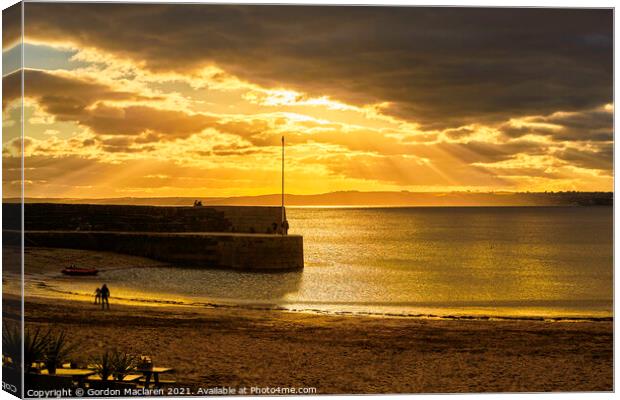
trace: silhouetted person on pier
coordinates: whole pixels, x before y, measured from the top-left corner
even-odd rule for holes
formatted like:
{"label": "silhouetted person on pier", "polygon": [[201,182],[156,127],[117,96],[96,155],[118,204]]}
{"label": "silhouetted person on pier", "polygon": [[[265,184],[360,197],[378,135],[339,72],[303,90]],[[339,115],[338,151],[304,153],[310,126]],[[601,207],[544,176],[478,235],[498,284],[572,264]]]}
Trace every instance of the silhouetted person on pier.
{"label": "silhouetted person on pier", "polygon": [[97,288],[95,291],[95,300],[94,304],[99,304],[101,301],[101,288]]}
{"label": "silhouetted person on pier", "polygon": [[103,311],[105,305],[107,305],[108,310],[110,308],[109,304],[109,300],[110,292],[106,284],[104,284],[101,289],[101,307]]}
{"label": "silhouetted person on pier", "polygon": [[289,224],[287,220],[284,220],[282,224],[282,231],[283,235],[287,235],[288,234]]}

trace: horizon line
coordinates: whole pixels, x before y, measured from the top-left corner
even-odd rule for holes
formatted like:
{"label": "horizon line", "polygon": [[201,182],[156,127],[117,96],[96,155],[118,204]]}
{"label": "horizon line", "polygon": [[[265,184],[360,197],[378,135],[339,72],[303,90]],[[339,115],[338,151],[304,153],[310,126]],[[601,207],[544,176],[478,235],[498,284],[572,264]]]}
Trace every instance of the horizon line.
{"label": "horizon line", "polygon": [[[509,191],[505,190],[491,191],[472,191],[468,190],[462,191],[411,191],[407,190],[393,191],[371,191],[349,190],[337,191],[308,194],[285,193],[284,196],[316,196],[346,193],[375,194],[381,193],[392,194],[485,194],[489,195],[498,194],[508,194],[512,195],[519,194],[556,194],[569,193],[592,194],[614,194],[613,190],[607,190],[579,191],[575,190],[539,191]],[[221,199],[245,197],[281,196],[281,193],[267,193],[269,194],[214,196],[199,196],[186,195],[174,196],[133,196],[89,197],[68,197],[40,196],[7,197],[3,199],[17,199],[21,198],[28,199],[91,199],[95,200],[102,199],[119,199],[123,198],[146,199],[186,198],[200,198]]]}

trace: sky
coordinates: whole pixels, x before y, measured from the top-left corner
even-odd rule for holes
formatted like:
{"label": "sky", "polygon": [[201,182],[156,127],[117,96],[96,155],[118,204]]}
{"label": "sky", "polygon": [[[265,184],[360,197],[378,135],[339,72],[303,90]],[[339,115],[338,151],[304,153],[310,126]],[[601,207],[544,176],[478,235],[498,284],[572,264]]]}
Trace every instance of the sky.
{"label": "sky", "polygon": [[[369,191],[613,191],[613,15],[611,10],[561,9],[264,6],[26,3],[24,21],[24,168],[26,197],[124,197],[185,196],[208,197],[280,193],[281,137],[286,137],[286,193],[307,194],[352,190]],[[19,186],[9,172],[19,169],[20,71],[19,55],[21,50],[19,27],[9,22],[13,10],[3,14],[3,152],[5,198]]]}

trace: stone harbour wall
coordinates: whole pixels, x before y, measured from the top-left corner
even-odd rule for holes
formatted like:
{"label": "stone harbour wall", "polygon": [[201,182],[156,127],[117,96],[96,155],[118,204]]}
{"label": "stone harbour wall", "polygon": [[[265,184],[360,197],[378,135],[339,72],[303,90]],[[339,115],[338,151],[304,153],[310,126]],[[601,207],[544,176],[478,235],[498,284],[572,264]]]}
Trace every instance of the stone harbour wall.
{"label": "stone harbour wall", "polygon": [[[251,233],[270,233],[274,224],[280,225],[282,211],[280,207],[262,207],[258,206],[248,207],[223,206],[193,207],[148,206],[103,205],[40,203],[25,203],[24,208],[24,218],[25,230],[72,230],[95,231],[167,232],[228,232]],[[20,218],[20,203],[3,203],[4,229],[20,230]]]}
{"label": "stone harbour wall", "polygon": [[[300,235],[279,235],[273,233],[273,224],[280,222],[282,209],[278,207],[181,207],[55,204],[34,203],[24,205],[24,246],[67,248],[114,252],[151,258],[176,265],[211,268],[225,268],[250,271],[285,271],[304,268],[303,239]],[[20,204],[3,203],[3,236],[6,243],[11,242],[20,243],[21,219]]]}
{"label": "stone harbour wall", "polygon": [[[56,231],[25,231],[25,246],[83,249],[88,250],[107,251],[151,258],[180,266],[234,269],[248,271],[280,271],[296,270],[304,268],[303,249],[303,237],[298,235],[282,235],[219,233],[158,233],[112,232]],[[3,235],[10,237],[19,235],[19,231],[4,231]]]}

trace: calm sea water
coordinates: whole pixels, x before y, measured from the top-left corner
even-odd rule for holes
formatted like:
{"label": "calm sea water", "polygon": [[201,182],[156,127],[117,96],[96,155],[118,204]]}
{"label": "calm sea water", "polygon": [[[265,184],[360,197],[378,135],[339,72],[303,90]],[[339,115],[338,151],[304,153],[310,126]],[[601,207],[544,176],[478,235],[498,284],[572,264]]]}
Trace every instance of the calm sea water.
{"label": "calm sea water", "polygon": [[[283,307],[288,309],[327,312],[417,315],[591,317],[612,317],[613,277],[613,211],[611,207],[574,208],[569,207],[482,208],[369,208],[361,209],[339,208],[300,208],[287,210],[292,233],[303,234],[306,267],[303,271],[277,274],[240,273],[233,271],[165,268],[104,271],[99,278],[106,280],[116,296],[147,302],[172,301],[196,305],[211,304],[238,305],[256,307]],[[91,294],[95,286],[89,282],[78,281],[70,284],[72,292]],[[60,279],[50,284],[67,289],[68,282]]]}

